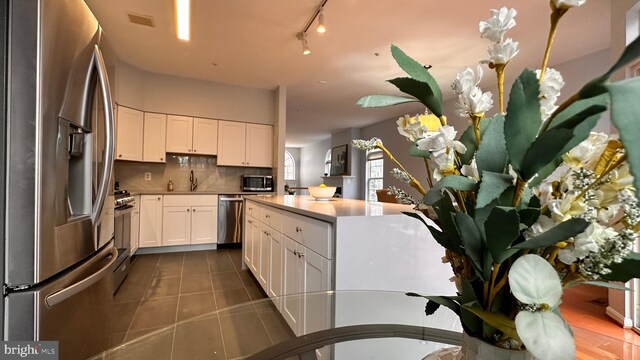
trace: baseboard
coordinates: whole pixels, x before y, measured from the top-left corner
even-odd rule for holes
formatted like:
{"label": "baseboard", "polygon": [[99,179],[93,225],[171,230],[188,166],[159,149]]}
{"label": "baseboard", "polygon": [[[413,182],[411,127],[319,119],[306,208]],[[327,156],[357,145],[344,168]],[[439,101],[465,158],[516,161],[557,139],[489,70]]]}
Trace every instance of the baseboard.
{"label": "baseboard", "polygon": [[609,306],[607,306],[606,310],[606,314],[610,317],[615,321],[625,328],[632,328],[633,326],[633,321],[631,318],[627,318],[625,317],[616,310]]}
{"label": "baseboard", "polygon": [[172,246],[150,247],[138,248],[135,254],[155,254],[162,253],[181,252],[196,251],[209,250],[213,250],[217,249],[217,244],[196,244],[192,245],[180,245]]}

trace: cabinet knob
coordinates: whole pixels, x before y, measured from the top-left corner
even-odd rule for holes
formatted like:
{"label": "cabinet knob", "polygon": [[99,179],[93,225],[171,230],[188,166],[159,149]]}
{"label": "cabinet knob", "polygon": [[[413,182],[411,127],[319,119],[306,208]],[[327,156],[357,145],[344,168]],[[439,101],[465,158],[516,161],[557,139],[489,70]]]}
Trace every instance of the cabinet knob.
{"label": "cabinet knob", "polygon": [[161,200],[161,197],[158,197],[157,199],[158,201]]}
{"label": "cabinet knob", "polygon": [[122,158],[122,154],[117,155],[120,157],[118,158]]}
{"label": "cabinet knob", "polygon": [[298,256],[299,258],[304,257],[304,253],[298,252]]}
{"label": "cabinet knob", "polygon": [[187,212],[190,212],[190,209],[187,209]]}
{"label": "cabinet knob", "polygon": [[193,209],[193,212],[196,212],[196,209]]}
{"label": "cabinet knob", "polygon": [[163,158],[161,156],[160,160],[163,161]]}
{"label": "cabinet knob", "polygon": [[197,152],[196,148],[195,150],[194,148],[193,152]]}
{"label": "cabinet knob", "polygon": [[191,152],[193,150],[189,149],[188,148],[188,152]]}
{"label": "cabinet knob", "polygon": [[295,250],[293,251],[294,255],[298,255],[299,254],[297,250]]}

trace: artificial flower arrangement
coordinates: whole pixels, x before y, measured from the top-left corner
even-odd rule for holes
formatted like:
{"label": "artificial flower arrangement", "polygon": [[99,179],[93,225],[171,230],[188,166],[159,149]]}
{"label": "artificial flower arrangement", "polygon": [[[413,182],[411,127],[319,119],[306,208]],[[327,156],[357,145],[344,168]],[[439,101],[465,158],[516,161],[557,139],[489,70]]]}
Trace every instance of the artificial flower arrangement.
{"label": "artificial flower arrangement", "polygon": [[[640,39],[631,43],[618,61],[608,72],[585,85],[580,91],[560,105],[555,105],[565,81],[558,71],[546,68],[559,20],[572,8],[584,4],[586,0],[551,0],[551,28],[541,68],[538,72],[525,69],[513,84],[506,109],[504,101],[504,74],[510,61],[518,52],[518,43],[504,36],[515,24],[516,9],[492,10],[492,17],[479,25],[481,36],[490,41],[488,68],[495,71],[498,85],[498,110],[496,116],[486,116],[493,106],[492,95],[478,87],[483,74],[482,67],[468,68],[458,74],[451,88],[457,96],[457,114],[470,119],[470,125],[457,141],[455,128],[448,125],[442,110],[442,92],[428,69],[393,45],[391,51],[396,62],[410,76],[388,80],[407,96],[370,95],[360,99],[358,104],[364,107],[387,106],[418,101],[427,107],[426,115],[398,119],[398,132],[411,142],[410,155],[423,158],[428,171],[428,190],[397,161],[379,139],[355,140],[352,145],[363,150],[381,149],[398,167],[391,172],[423,196],[418,201],[405,191],[392,187],[388,190],[402,202],[412,204],[438,226],[432,226],[417,212],[407,214],[423,222],[437,242],[447,249],[444,261],[451,264],[458,293],[454,296],[427,296],[426,314],[431,314],[441,305],[450,308],[460,317],[465,333],[501,348],[530,351],[538,359],[575,359],[575,347],[571,331],[558,310],[563,288],[584,284],[625,289],[608,281],[625,282],[640,275],[640,254],[632,251],[640,229],[640,213],[637,190],[640,185],[640,147],[632,145],[640,133],[640,78],[610,83],[610,76],[640,55]],[[604,134],[591,133],[599,118],[610,107],[612,121],[619,131],[621,141]],[[436,133],[428,132],[425,123],[429,118],[438,120],[440,127]]]}

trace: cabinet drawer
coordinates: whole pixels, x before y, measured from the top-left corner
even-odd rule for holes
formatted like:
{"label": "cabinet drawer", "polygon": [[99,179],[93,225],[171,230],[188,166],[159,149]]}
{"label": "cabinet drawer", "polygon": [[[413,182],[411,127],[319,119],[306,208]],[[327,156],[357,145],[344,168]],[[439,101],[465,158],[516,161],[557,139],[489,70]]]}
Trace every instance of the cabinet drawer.
{"label": "cabinet drawer", "polygon": [[260,221],[265,224],[269,226],[273,229],[279,232],[282,232],[282,215],[280,211],[276,209],[269,207],[262,206],[259,211]]}
{"label": "cabinet drawer", "polygon": [[282,215],[283,232],[285,235],[328,259],[331,259],[331,245],[332,228],[330,223],[291,213],[287,213]]}
{"label": "cabinet drawer", "polygon": [[256,219],[259,217],[260,206],[256,203],[251,201],[247,201],[246,204],[246,213],[247,215]]}
{"label": "cabinet drawer", "polygon": [[217,195],[164,195],[164,207],[171,206],[217,206]]}

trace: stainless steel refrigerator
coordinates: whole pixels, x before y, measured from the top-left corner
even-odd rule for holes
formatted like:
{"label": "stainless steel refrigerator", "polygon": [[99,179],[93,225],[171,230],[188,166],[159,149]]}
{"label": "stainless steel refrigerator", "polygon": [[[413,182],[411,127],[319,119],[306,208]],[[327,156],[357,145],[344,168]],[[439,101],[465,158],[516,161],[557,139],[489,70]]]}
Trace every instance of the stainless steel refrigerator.
{"label": "stainless steel refrigerator", "polygon": [[4,138],[4,242],[3,339],[8,340],[55,340],[60,341],[60,359],[82,359],[109,347],[109,314],[112,297],[112,264],[117,254],[113,241],[113,175],[114,127],[113,109],[106,69],[100,50],[102,32],[97,21],[83,0],[1,0],[3,14],[3,39],[6,100]]}

